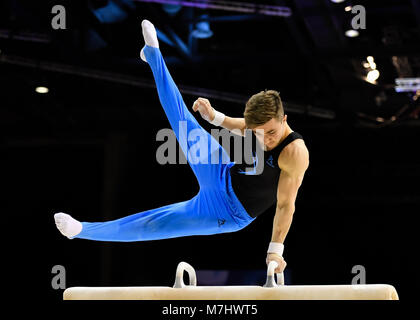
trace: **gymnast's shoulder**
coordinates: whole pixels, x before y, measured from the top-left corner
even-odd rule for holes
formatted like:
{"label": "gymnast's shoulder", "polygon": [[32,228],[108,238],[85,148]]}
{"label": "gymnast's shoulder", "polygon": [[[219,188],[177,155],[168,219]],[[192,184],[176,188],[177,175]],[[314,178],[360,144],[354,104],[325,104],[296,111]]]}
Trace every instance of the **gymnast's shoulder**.
{"label": "gymnast's shoulder", "polygon": [[305,144],[304,140],[300,139],[296,139],[287,145],[281,152],[278,159],[278,164],[281,169],[291,173],[294,172],[302,174],[306,171],[309,166],[309,152]]}

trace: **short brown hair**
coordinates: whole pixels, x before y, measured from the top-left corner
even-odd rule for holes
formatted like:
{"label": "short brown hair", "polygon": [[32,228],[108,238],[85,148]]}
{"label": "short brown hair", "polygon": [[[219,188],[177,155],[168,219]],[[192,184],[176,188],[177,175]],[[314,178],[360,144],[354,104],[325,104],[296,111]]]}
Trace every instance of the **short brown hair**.
{"label": "short brown hair", "polygon": [[266,89],[250,97],[246,104],[244,113],[244,117],[247,128],[251,128],[251,129],[264,124],[274,118],[281,119],[284,115],[284,111],[282,102],[278,91],[270,90]]}

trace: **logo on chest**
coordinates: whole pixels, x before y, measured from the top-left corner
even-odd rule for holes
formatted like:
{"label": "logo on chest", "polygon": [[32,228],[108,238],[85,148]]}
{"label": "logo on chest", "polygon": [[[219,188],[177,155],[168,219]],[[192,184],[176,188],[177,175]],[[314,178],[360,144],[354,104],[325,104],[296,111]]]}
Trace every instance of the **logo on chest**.
{"label": "logo on chest", "polygon": [[266,164],[273,168],[275,168],[273,157],[271,154],[266,161]]}

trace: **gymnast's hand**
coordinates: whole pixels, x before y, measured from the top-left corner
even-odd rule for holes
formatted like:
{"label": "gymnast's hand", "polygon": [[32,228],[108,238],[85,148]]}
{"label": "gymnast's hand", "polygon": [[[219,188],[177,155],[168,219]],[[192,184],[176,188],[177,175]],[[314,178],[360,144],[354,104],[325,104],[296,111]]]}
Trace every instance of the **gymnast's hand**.
{"label": "gymnast's hand", "polygon": [[274,272],[276,273],[280,273],[283,272],[286,267],[287,264],[283,257],[282,257],[277,254],[273,253],[268,253],[267,256],[266,261],[267,267],[270,261],[275,261],[278,263],[278,267],[276,268]]}
{"label": "gymnast's hand", "polygon": [[198,110],[202,118],[209,122],[213,120],[215,116],[215,112],[208,99],[203,98],[199,97],[194,103],[192,108],[195,113]]}

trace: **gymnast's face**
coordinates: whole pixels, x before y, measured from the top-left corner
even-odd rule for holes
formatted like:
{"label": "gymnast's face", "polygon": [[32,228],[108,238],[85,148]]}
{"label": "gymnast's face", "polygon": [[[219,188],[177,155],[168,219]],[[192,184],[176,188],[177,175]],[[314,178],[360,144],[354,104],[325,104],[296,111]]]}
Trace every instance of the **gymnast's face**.
{"label": "gymnast's face", "polygon": [[[260,126],[256,127],[252,129],[258,140],[264,147],[265,150],[270,150],[274,148],[279,144],[281,139],[284,135],[286,127],[287,115],[284,115],[282,119],[273,118],[264,124]],[[264,131],[257,130],[258,129],[262,129]]]}

